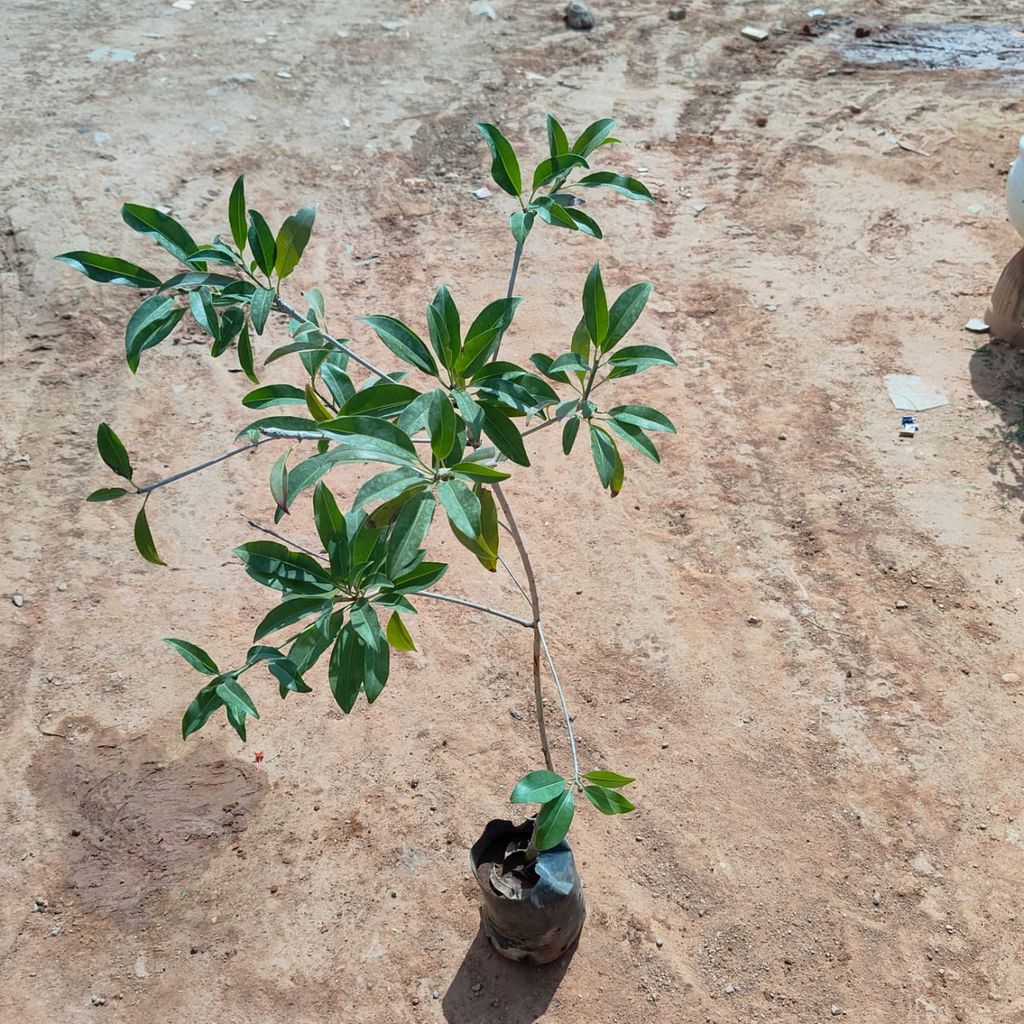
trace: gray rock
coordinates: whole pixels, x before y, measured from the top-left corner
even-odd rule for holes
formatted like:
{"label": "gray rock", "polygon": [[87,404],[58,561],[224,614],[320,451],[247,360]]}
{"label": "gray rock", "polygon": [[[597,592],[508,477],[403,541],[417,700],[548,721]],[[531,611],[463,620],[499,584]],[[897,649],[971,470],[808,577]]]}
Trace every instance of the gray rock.
{"label": "gray rock", "polygon": [[679,6],[670,8],[668,12],[668,19],[672,21],[679,21],[684,20],[687,14],[687,11],[685,7]]}
{"label": "gray rock", "polygon": [[238,73],[226,76],[222,81],[226,84],[248,84],[256,81],[256,76],[251,73]]}
{"label": "gray rock", "polygon": [[583,31],[592,29],[596,23],[595,15],[587,5],[577,0],[573,0],[565,7],[565,19],[567,26],[571,29]]}
{"label": "gray rock", "polygon": [[490,3],[478,1],[470,4],[469,12],[473,15],[486,17],[488,20],[497,21],[497,14],[494,8]]}
{"label": "gray rock", "polygon": [[24,605],[24,597],[19,593],[13,594],[11,600],[15,607],[20,608]]}

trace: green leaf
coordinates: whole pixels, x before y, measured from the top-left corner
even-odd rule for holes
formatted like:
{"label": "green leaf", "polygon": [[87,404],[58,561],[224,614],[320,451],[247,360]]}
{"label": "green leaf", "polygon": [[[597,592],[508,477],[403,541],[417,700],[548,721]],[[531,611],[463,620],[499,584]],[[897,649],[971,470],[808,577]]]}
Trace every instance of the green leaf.
{"label": "green leaf", "polygon": [[551,225],[563,227],[575,231],[580,229],[577,223],[570,215],[568,210],[550,196],[540,196],[531,202],[529,209],[533,211],[545,222]]}
{"label": "green leaf", "polygon": [[133,478],[133,471],[127,451],[120,439],[107,423],[101,423],[97,430],[97,445],[99,453],[104,463],[117,475],[129,481]]}
{"label": "green leaf", "polygon": [[362,390],[353,394],[341,407],[339,415],[351,415],[370,414],[380,417],[388,417],[399,413],[420,394],[416,389],[402,384],[393,384],[385,382]]}
{"label": "green leaf", "polygon": [[354,629],[347,623],[339,633],[332,652],[329,665],[328,678],[332,693],[337,703],[346,714],[350,713],[357,699],[363,683],[365,664],[363,648]]}
{"label": "green leaf", "polygon": [[156,565],[162,565],[166,564],[159,555],[155,547],[146,514],[144,502],[136,517],[134,527],[134,540],[139,553],[149,562]]}
{"label": "green leaf", "polygon": [[263,216],[254,210],[249,210],[249,218],[250,222],[247,236],[256,266],[269,277],[274,268],[277,253],[274,236]]}
{"label": "green leaf", "polygon": [[289,551],[284,545],[269,541],[257,541],[244,544],[234,549],[234,553],[240,558],[248,575],[263,585],[291,594],[309,596],[321,595],[335,588],[327,570],[305,553]]}
{"label": "green leaf", "polygon": [[477,123],[476,127],[484,137],[492,156],[491,175],[498,186],[511,195],[518,196],[522,190],[522,183],[520,167],[512,146],[496,126],[488,123]]}
{"label": "green leaf", "polygon": [[318,425],[315,420],[294,416],[271,416],[261,418],[249,424],[238,432],[237,438],[247,437],[251,440],[257,440],[263,428],[275,428],[280,430],[297,431],[307,431],[313,434],[318,434]]}
{"label": "green leaf", "polygon": [[609,419],[606,424],[611,430],[656,463],[660,463],[660,456],[655,445],[640,428],[632,424],[620,422],[615,419]]}
{"label": "green leaf", "polygon": [[565,790],[566,784],[565,778],[551,771],[539,770],[528,773],[517,782],[508,801],[513,804],[546,803],[557,797]]}
{"label": "green leaf", "polygon": [[610,172],[603,171],[593,173],[585,176],[574,183],[576,186],[589,187],[607,187],[629,198],[654,203],[654,198],[643,183],[634,178]]}
{"label": "green leaf", "polygon": [[251,315],[253,326],[258,335],[262,335],[270,312],[277,294],[273,289],[258,288],[253,295],[251,302]]}
{"label": "green leaf", "polygon": [[[235,298],[245,298],[249,296],[252,286],[247,283],[236,278],[221,274],[191,271],[175,275],[163,282],[160,288],[161,292],[171,289],[185,290],[201,286],[226,289],[222,294]],[[234,289],[230,294],[228,288]]]}
{"label": "green leaf", "polygon": [[234,184],[229,199],[229,220],[232,237],[240,253],[244,251],[246,243],[246,207],[244,187],[244,175],[239,175]]}
{"label": "green leaf", "polygon": [[583,156],[569,153],[547,158],[537,165],[534,173],[532,187],[533,192],[564,176],[575,167],[589,167]]}
{"label": "green leaf", "polygon": [[352,606],[349,613],[349,621],[363,642],[377,650],[384,639],[376,611],[369,602],[364,599],[359,599]]}
{"label": "green leaf", "polygon": [[207,287],[203,286],[189,294],[189,305],[194,318],[203,329],[207,333],[216,341],[220,339],[220,323],[214,307],[211,294]]}
{"label": "green leaf", "polygon": [[300,673],[308,671],[328,649],[341,627],[343,613],[339,611],[329,616],[321,617],[311,626],[302,631],[296,638],[289,649],[288,656]]}
{"label": "green leaf", "polygon": [[255,371],[254,356],[248,324],[243,324],[239,336],[237,350],[239,365],[247,377],[252,383],[259,384],[259,380]]}
{"label": "green leaf", "polygon": [[100,488],[90,493],[85,500],[88,502],[103,502],[118,499],[130,493],[129,491],[123,488]]}
{"label": "green leaf", "polygon": [[537,817],[534,835],[534,844],[541,853],[558,845],[565,837],[571,824],[574,812],[574,797],[572,788],[566,788],[563,792],[543,805]]}
{"label": "green leaf", "polygon": [[609,377],[630,375],[642,371],[656,365],[677,365],[675,359],[668,353],[659,347],[648,345],[625,346],[612,354],[609,360],[613,370]]}
{"label": "green leaf", "polygon": [[336,500],[326,484],[320,482],[316,486],[313,497],[313,510],[314,520],[318,535],[325,550],[329,547],[331,540],[338,536],[347,537],[347,529],[345,519],[338,506]]}
{"label": "green leaf", "polygon": [[433,399],[428,410],[428,427],[432,452],[439,463],[443,462],[455,445],[458,427],[458,422],[447,392],[439,388],[433,392]]}
{"label": "green leaf", "polygon": [[462,461],[451,467],[453,473],[470,479],[476,482],[490,483],[503,481],[511,476],[491,466],[471,461]]}
{"label": "green leaf", "polygon": [[[568,384],[568,378],[564,372],[552,371],[553,358],[543,353],[534,353],[529,359],[537,369],[543,374],[551,379],[564,384]],[[589,364],[584,363],[585,366]]]}
{"label": "green leaf", "polygon": [[462,390],[454,390],[453,394],[460,413],[466,425],[470,437],[475,443],[479,438],[483,423],[483,410],[473,398],[466,392]]}
{"label": "green leaf", "polygon": [[593,458],[603,487],[610,488],[616,473],[617,465],[621,464],[615,444],[610,435],[601,428],[591,422],[590,427],[591,446]]}
{"label": "green leaf", "polygon": [[389,316],[376,315],[357,318],[371,327],[386,347],[406,362],[428,374],[437,376],[437,366],[425,344],[412,330],[401,321]]}
{"label": "green leaf", "polygon": [[165,638],[164,642],[174,650],[191,666],[198,671],[210,675],[217,675],[220,671],[213,659],[201,648],[187,641],[175,638]]}
{"label": "green leaf", "polygon": [[144,300],[130,318],[126,326],[125,340],[126,360],[133,373],[137,371],[141,353],[147,349],[153,347],[166,338],[175,328],[185,312],[184,308],[176,307],[174,297],[157,294]]}
{"label": "green leaf", "polygon": [[629,287],[615,300],[608,315],[608,332],[601,346],[602,351],[610,350],[624,337],[636,322],[643,310],[652,291],[652,285],[648,283],[641,283]]}
{"label": "green leaf", "polygon": [[585,157],[602,145],[609,138],[617,123],[615,119],[605,118],[594,122],[587,127],[576,140],[571,148],[572,153]]}
{"label": "green leaf", "polygon": [[129,227],[152,238],[162,247],[181,262],[186,262],[197,246],[185,228],[171,217],[155,209],[134,204],[125,204],[122,208],[122,218]]}
{"label": "green leaf", "polygon": [[555,373],[559,372],[563,373],[568,370],[576,372],[585,373],[590,370],[590,364],[577,353],[571,352],[561,355],[549,363],[548,369],[549,375]]}
{"label": "green leaf", "polygon": [[633,778],[624,776],[617,773],[603,770],[593,770],[584,774],[584,778],[597,785],[607,788],[616,789],[625,787],[636,780]]}
{"label": "green leaf", "polygon": [[189,256],[188,264],[193,266],[197,266],[208,262],[237,267],[237,259],[231,250],[219,242],[212,245],[198,248]]}
{"label": "green leaf", "polygon": [[510,217],[510,226],[511,232],[515,240],[520,246],[524,245],[532,227],[535,217],[534,212],[524,212],[520,211],[512,214]]}
{"label": "green leaf", "polygon": [[386,632],[388,643],[396,650],[405,652],[416,651],[416,647],[410,632],[397,612],[393,612],[388,621]]}
{"label": "green leaf", "polygon": [[389,501],[404,493],[417,483],[425,482],[424,475],[404,466],[377,474],[366,481],[360,488],[352,504],[352,509],[359,509],[365,506]]}
{"label": "green leaf", "polygon": [[304,294],[309,304],[311,318],[315,319],[318,324],[322,326],[325,321],[325,305],[323,293],[319,288],[311,288]]}
{"label": "green leaf", "polygon": [[342,368],[330,362],[325,362],[320,368],[320,376],[336,404],[342,408],[356,394],[355,389],[349,376]]}
{"label": "green leaf", "polygon": [[291,451],[285,450],[278,458],[273,465],[270,475],[270,490],[278,509],[283,513],[288,511],[289,503],[287,461]]}
{"label": "green leaf", "polygon": [[445,480],[441,482],[438,488],[438,497],[452,525],[470,538],[478,537],[481,529],[481,509],[479,500],[469,487],[458,481]]}
{"label": "green leaf", "polygon": [[578,230],[597,239],[603,239],[603,232],[599,225],[594,219],[577,208],[567,207],[564,211],[574,223]]}
{"label": "green leaf", "polygon": [[427,491],[414,496],[404,504],[392,527],[388,538],[385,570],[390,577],[401,576],[417,556],[432,522],[436,505],[433,495]]}
{"label": "green leaf", "polygon": [[257,626],[253,636],[254,642],[286,626],[291,625],[312,614],[320,614],[331,607],[331,599],[320,597],[292,597],[283,601],[268,612]]}
{"label": "green leaf", "polygon": [[376,649],[368,645],[364,647],[364,669],[363,688],[368,703],[372,704],[383,690],[388,678],[390,665],[390,647],[388,643],[384,642]]}
{"label": "green leaf", "polygon": [[546,117],[547,133],[550,157],[555,157],[568,153],[569,149],[566,133],[558,121],[549,113]]}
{"label": "green leaf", "polygon": [[675,427],[664,414],[650,407],[639,405],[621,405],[608,410],[608,415],[621,423],[633,424],[646,430],[661,431],[676,433]]}
{"label": "green leaf", "polygon": [[273,384],[269,385],[263,385],[251,391],[242,398],[242,405],[248,408],[259,409],[281,405],[296,404],[305,405],[305,394],[304,390],[293,385],[287,384]]}
{"label": "green leaf", "polygon": [[510,300],[500,299],[488,304],[474,320],[466,333],[462,351],[456,362],[455,369],[457,374],[462,377],[471,377],[490,359],[504,332],[508,327],[521,300],[518,296]]}
{"label": "green leaf", "polygon": [[607,815],[622,814],[635,810],[635,806],[623,794],[596,785],[584,786],[585,795],[588,799],[601,813]]}
{"label": "green leaf", "polygon": [[583,297],[583,309],[586,326],[591,339],[596,346],[600,349],[608,331],[609,321],[607,302],[599,262],[594,262],[585,283]]}
{"label": "green leaf", "polygon": [[201,689],[194,700],[190,703],[183,716],[182,723],[182,735],[183,739],[202,728],[214,712],[223,706],[223,701],[215,690],[219,681],[215,680]]}
{"label": "green leaf", "polygon": [[[233,710],[243,724],[246,716],[259,719],[259,714],[249,694],[233,676],[225,676],[224,681],[217,685],[216,691],[229,711]],[[236,723],[232,722],[242,739],[245,740],[244,723],[240,729]]]}
{"label": "green leaf", "polygon": [[562,448],[565,455],[569,455],[573,448],[578,432],[581,420],[578,417],[574,416],[566,420],[562,432]]}
{"label": "green leaf", "polygon": [[435,585],[447,573],[448,565],[444,563],[422,562],[416,568],[404,573],[393,581],[393,591],[400,594],[413,593],[428,589]]}
{"label": "green leaf", "polygon": [[290,275],[298,264],[309,239],[315,218],[316,207],[305,207],[286,218],[277,236],[275,268],[279,280],[283,280]]}
{"label": "green leaf", "polygon": [[513,421],[491,403],[483,402],[478,404],[483,411],[483,431],[500,451],[515,463],[522,466],[530,465],[520,433]]}
{"label": "green leaf", "polygon": [[155,288],[160,286],[160,280],[148,271],[126,260],[85,251],[71,251],[53,257],[57,260],[63,262],[82,273],[90,279],[102,283],[109,283],[143,289]]}
{"label": "green leaf", "polygon": [[438,289],[431,303],[427,306],[426,311],[431,345],[442,365],[448,368],[452,368],[461,349],[461,325],[459,312],[448,288],[442,284]]}

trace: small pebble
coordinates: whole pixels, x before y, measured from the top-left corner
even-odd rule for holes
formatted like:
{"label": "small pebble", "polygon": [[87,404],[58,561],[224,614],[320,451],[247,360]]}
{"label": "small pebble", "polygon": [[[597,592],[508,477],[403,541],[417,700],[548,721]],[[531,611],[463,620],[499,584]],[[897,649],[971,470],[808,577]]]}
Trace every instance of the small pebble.
{"label": "small pebble", "polygon": [[522,720],[522,713],[517,709],[513,707],[509,709],[509,713],[512,718],[516,720]]}
{"label": "small pebble", "polygon": [[907,601],[900,599],[895,602],[895,608],[900,610],[907,609],[909,606]]}
{"label": "small pebble", "polygon": [[279,69],[276,73],[276,77],[283,79],[290,79],[293,77],[291,72],[286,69]]}
{"label": "small pebble", "polygon": [[660,938],[656,939],[656,947],[660,949],[663,948],[664,944],[664,940]]}
{"label": "small pebble", "polygon": [[841,1014],[841,1010],[839,1006],[833,1004],[831,1007],[831,1013],[833,1016],[837,1016]]}
{"label": "small pebble", "polygon": [[15,607],[21,608],[24,603],[24,597],[19,593],[13,594],[11,600]]}
{"label": "small pebble", "polygon": [[770,35],[768,31],[752,26],[745,26],[741,31],[741,35],[756,42],[760,43],[766,41]]}
{"label": "small pebble", "polygon": [[872,901],[875,906],[879,906],[881,902],[881,895],[877,890],[873,892]]}
{"label": "small pebble", "polygon": [[687,12],[686,7],[671,7],[668,12],[668,19],[672,21],[680,21],[685,19]]}
{"label": "small pebble", "polygon": [[1001,681],[1006,684],[1016,684],[1020,682],[1020,676],[1016,673],[1011,672],[1003,675],[1002,674]]}
{"label": "small pebble", "polygon": [[434,989],[431,994],[432,994],[432,998],[436,1000],[440,998],[440,994],[439,990],[435,989]]}
{"label": "small pebble", "polygon": [[58,584],[56,589],[60,592],[66,592],[68,589],[68,584],[65,582],[63,582]]}
{"label": "small pebble", "polygon": [[727,984],[724,990],[726,994],[734,994],[736,991],[736,987],[732,984]]}
{"label": "small pebble", "polygon": [[473,193],[474,198],[481,200],[485,200],[489,198],[493,195],[492,191],[486,187],[482,187],[475,190]]}
{"label": "small pebble", "polygon": [[588,6],[578,0],[573,0],[565,7],[565,22],[570,29],[584,31],[592,29],[596,22],[596,18]]}
{"label": "small pebble", "polygon": [[470,14],[485,17],[489,20],[493,21],[497,21],[497,13],[491,4],[482,0],[477,0],[477,2],[470,3]]}
{"label": "small pebble", "polygon": [[988,332],[989,326],[983,319],[977,318],[972,318],[964,325],[966,330],[975,333],[983,333]]}
{"label": "small pebble", "polygon": [[748,625],[753,626],[757,626],[761,625],[762,621],[759,617],[752,615],[748,615],[746,621]]}
{"label": "small pebble", "polygon": [[477,982],[471,986],[471,991],[475,994],[479,994],[482,990],[483,987],[481,983]]}
{"label": "small pebble", "polygon": [[92,995],[90,998],[91,1004],[94,1006],[102,1006],[106,1004],[106,999],[102,996],[96,995]]}

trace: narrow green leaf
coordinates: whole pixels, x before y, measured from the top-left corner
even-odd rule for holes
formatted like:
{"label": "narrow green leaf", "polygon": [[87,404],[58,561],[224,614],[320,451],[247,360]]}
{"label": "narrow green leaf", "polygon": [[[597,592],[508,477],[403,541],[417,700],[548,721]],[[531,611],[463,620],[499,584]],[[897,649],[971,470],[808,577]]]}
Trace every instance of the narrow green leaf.
{"label": "narrow green leaf", "polygon": [[620,422],[613,418],[606,421],[606,425],[616,434],[656,463],[660,463],[660,456],[652,440],[645,434],[641,428],[630,423]]}
{"label": "narrow green leaf", "polygon": [[490,466],[470,461],[462,461],[451,467],[453,473],[473,480],[486,483],[499,482],[508,479],[510,475]]}
{"label": "narrow green leaf", "polygon": [[350,713],[355,704],[363,683],[365,668],[363,648],[355,631],[350,625],[346,624],[339,633],[332,652],[329,665],[328,678],[332,693],[337,703],[346,714]]}
{"label": "narrow green leaf", "polygon": [[246,207],[244,187],[244,175],[239,175],[234,184],[229,199],[229,220],[232,237],[240,253],[244,251],[246,243]]}
{"label": "narrow green leaf", "polygon": [[432,452],[439,463],[443,462],[452,450],[456,439],[458,424],[457,419],[447,392],[439,388],[434,390],[431,404],[428,411],[428,427]]}
{"label": "narrow green leaf", "polygon": [[152,238],[162,247],[181,262],[186,262],[197,246],[185,228],[173,218],[155,209],[135,204],[125,204],[122,208],[122,218],[129,227]]}
{"label": "narrow green leaf", "polygon": [[578,230],[597,239],[603,239],[603,232],[598,223],[591,217],[579,209],[571,207],[565,207],[565,212],[574,223]]}
{"label": "narrow green leaf", "polygon": [[537,817],[534,835],[534,843],[539,852],[553,848],[563,841],[570,827],[574,812],[574,797],[572,788],[566,788],[563,792],[543,805]]}
{"label": "narrow green leaf", "polygon": [[156,565],[166,565],[156,550],[148,522],[144,502],[136,517],[134,527],[134,540],[139,553],[149,562]]}
{"label": "narrow green leaf", "polygon": [[317,596],[333,590],[334,586],[327,570],[307,554],[288,550],[284,545],[269,541],[254,541],[235,547],[234,552],[242,562],[248,575],[263,585],[290,594],[306,596]]}
{"label": "narrow green leaf", "polygon": [[659,347],[648,345],[625,346],[613,353],[608,361],[614,369],[612,374],[621,376],[626,374],[616,374],[617,369],[625,369],[632,373],[636,373],[656,365],[665,365],[676,366],[676,360],[667,352]]}
{"label": "narrow green leaf", "polygon": [[608,815],[622,814],[635,810],[635,807],[623,794],[595,785],[583,787],[585,794],[589,801],[603,814]]}
{"label": "narrow green leaf", "polygon": [[160,287],[160,280],[150,272],[126,260],[85,251],[71,251],[53,257],[57,260],[63,262],[82,273],[90,279],[102,283],[107,283],[143,289]]}
{"label": "narrow green leaf", "polygon": [[248,324],[244,323],[238,337],[237,353],[240,367],[248,379],[255,384],[259,384],[259,380],[255,371],[254,356]]}
{"label": "narrow green leaf", "polygon": [[279,280],[283,280],[290,275],[298,264],[309,239],[315,218],[316,207],[305,207],[286,218],[277,236],[275,268]]}
{"label": "narrow green leaf", "polygon": [[556,157],[568,153],[569,147],[566,133],[558,121],[550,113],[546,117],[547,133],[550,157]]}
{"label": "narrow green leaf", "polygon": [[226,676],[223,682],[217,686],[217,692],[226,706],[234,710],[243,718],[247,716],[259,719],[260,716],[250,696],[243,686],[233,676]]}
{"label": "narrow green leaf", "polygon": [[537,803],[544,804],[559,796],[566,789],[566,779],[551,771],[539,770],[528,773],[517,782],[508,801],[513,804],[520,804]]}
{"label": "narrow green leaf", "polygon": [[165,638],[164,642],[174,650],[190,665],[199,672],[211,675],[218,675],[220,670],[212,658],[201,648],[187,641],[175,638]]}
{"label": "narrow green leaf", "polygon": [[257,626],[253,636],[255,642],[266,636],[313,614],[319,615],[331,607],[331,600],[320,597],[292,597],[283,601],[268,612]]}
{"label": "narrow green leaf", "polygon": [[383,690],[389,676],[390,662],[390,646],[387,642],[383,642],[376,648],[366,645],[364,649],[364,666],[363,689],[369,704],[373,704]]}
{"label": "narrow green leaf", "polygon": [[476,538],[481,532],[481,510],[480,501],[470,488],[458,481],[445,480],[441,482],[438,488],[438,497],[452,525],[471,538]]}
{"label": "narrow green leaf", "polygon": [[224,289],[222,295],[237,298],[247,298],[251,293],[252,285],[233,277],[222,274],[190,271],[172,276],[162,283],[160,290],[165,291],[172,289],[187,290],[196,287],[205,286],[212,288]]}
{"label": "narrow green leaf", "polygon": [[385,638],[379,623],[379,619],[376,611],[369,602],[364,599],[359,599],[354,603],[349,612],[349,621],[363,642],[373,648],[377,650]]}
{"label": "narrow green leaf", "polygon": [[349,416],[369,414],[380,417],[389,417],[398,413],[405,409],[411,401],[418,397],[420,393],[414,388],[401,384],[391,384],[385,382],[362,390],[353,394],[341,407],[339,415]]}
{"label": "narrow green leaf", "polygon": [[182,736],[185,740],[190,735],[203,727],[215,711],[223,706],[223,701],[216,691],[219,680],[215,680],[201,689],[194,700],[188,706],[183,716],[182,723]]}
{"label": "narrow green leaf", "polygon": [[277,293],[273,289],[263,288],[258,288],[253,295],[251,302],[251,315],[253,326],[258,335],[262,335]]}
{"label": "narrow green leaf", "polygon": [[442,364],[447,368],[453,367],[461,349],[461,327],[460,314],[448,288],[442,284],[437,290],[431,304],[427,307],[428,321],[432,346]]}
{"label": "narrow green leaf", "polygon": [[278,458],[273,465],[270,476],[270,490],[278,509],[283,513],[288,512],[289,502],[287,461],[291,451],[285,450]]}
{"label": "narrow green leaf", "polygon": [[484,137],[492,156],[491,174],[495,182],[510,195],[517,196],[522,192],[522,183],[520,167],[512,146],[497,127],[488,123],[477,123],[476,127]]}
{"label": "narrow green leaf", "polygon": [[520,245],[524,244],[531,230],[535,217],[534,212],[524,212],[520,211],[510,215],[510,228],[514,239]]}
{"label": "narrow green leaf", "polygon": [[406,362],[428,374],[437,376],[437,366],[429,350],[422,340],[406,325],[401,321],[389,316],[376,315],[357,318],[371,327],[386,347]]}
{"label": "narrow green leaf", "polygon": [[144,300],[130,318],[126,326],[125,339],[126,360],[133,373],[137,371],[141,352],[158,344],[172,332],[186,311],[182,308],[176,307],[174,297],[157,294]]}
{"label": "narrow green leaf", "polygon": [[483,411],[483,431],[501,452],[518,465],[529,467],[530,463],[519,430],[509,418],[495,406],[490,403],[478,403]]}
{"label": "narrow green leaf", "polygon": [[343,369],[328,361],[322,364],[319,370],[321,378],[336,404],[341,408],[356,394],[355,389],[349,376]]}
{"label": "narrow green leaf", "polygon": [[617,123],[615,119],[605,118],[594,122],[587,127],[576,140],[571,148],[572,153],[585,157],[602,145],[609,138]]}
{"label": "narrow green leaf", "polygon": [[299,404],[305,405],[305,394],[304,390],[293,385],[287,384],[271,384],[261,386],[247,393],[242,399],[242,403],[246,408],[261,409],[280,405]]}
{"label": "narrow green leaf", "polygon": [[573,449],[581,421],[578,417],[574,416],[566,420],[562,432],[562,448],[565,455],[569,455]]}
{"label": "narrow green leaf", "polygon": [[446,563],[425,562],[421,563],[415,568],[404,573],[395,579],[393,588],[394,592],[401,594],[414,593],[431,588],[444,576],[448,568]]}
{"label": "narrow green leaf", "polygon": [[616,789],[625,787],[635,781],[634,778],[621,775],[617,773],[603,770],[593,770],[584,774],[584,778],[597,785],[607,788]]}
{"label": "narrow green leaf", "polygon": [[634,178],[609,172],[603,171],[593,173],[585,176],[576,181],[575,185],[585,187],[607,187],[629,198],[654,203],[654,198],[643,183]]}
{"label": "narrow green leaf", "polygon": [[590,436],[593,459],[597,469],[602,486],[607,488],[611,486],[616,466],[616,450],[613,440],[607,432],[591,423],[590,428]]}
{"label": "narrow green leaf", "polygon": [[88,502],[103,502],[118,499],[130,493],[129,491],[123,488],[100,488],[90,493],[85,500]]}
{"label": "narrow green leaf", "polygon": [[414,496],[404,504],[388,536],[385,570],[390,577],[394,578],[406,572],[418,554],[432,522],[436,505],[433,495],[427,491]]}
{"label": "narrow green leaf", "polygon": [[254,210],[249,210],[249,218],[250,222],[247,235],[250,247],[256,266],[269,277],[274,268],[277,254],[274,236],[266,221],[261,214]]}
{"label": "narrow green leaf", "polygon": [[500,342],[502,335],[507,329],[522,298],[514,297],[511,301],[502,299],[489,303],[474,320],[467,331],[461,353],[456,361],[455,370],[460,377],[470,378],[491,358]]}
{"label": "narrow green leaf", "polygon": [[614,301],[608,316],[608,332],[601,346],[602,351],[610,350],[623,338],[633,326],[642,312],[652,291],[652,285],[648,283],[641,283],[629,287]]}
{"label": "narrow green leaf", "polygon": [[675,428],[671,421],[661,412],[650,407],[639,405],[621,405],[608,410],[608,415],[622,423],[631,423],[646,430],[676,433]]}
{"label": "narrow green leaf", "polygon": [[410,632],[397,612],[393,612],[388,621],[386,632],[388,643],[396,650],[405,652],[416,651],[416,647]]}
{"label": "narrow green leaf", "polygon": [[206,333],[216,341],[220,340],[220,322],[213,304],[211,292],[204,286],[191,292],[189,296],[189,304],[193,316]]}
{"label": "narrow green leaf", "polygon": [[533,176],[532,191],[534,192],[553,182],[557,179],[565,177],[567,173],[577,167],[589,167],[583,156],[571,153],[561,155],[549,157],[537,165]]}
{"label": "narrow green leaf", "polygon": [[120,439],[107,423],[101,423],[97,430],[97,447],[102,460],[117,475],[129,481],[133,478],[133,471],[127,451]]}
{"label": "narrow green leaf", "polygon": [[590,365],[584,358],[577,353],[571,352],[560,355],[550,363],[548,369],[551,374],[558,372],[572,371],[576,372],[585,373],[590,370]]}
{"label": "narrow green leaf", "polygon": [[545,222],[554,226],[559,226],[574,231],[579,230],[579,226],[569,214],[568,210],[550,196],[539,196],[531,202],[529,209],[534,212]]}
{"label": "narrow green leaf", "polygon": [[331,540],[338,536],[347,537],[347,531],[345,519],[338,506],[336,500],[327,485],[321,482],[316,485],[313,498],[313,510],[314,520],[318,535],[325,550],[329,547]]}
{"label": "narrow green leaf", "polygon": [[583,312],[589,336],[595,345],[600,349],[608,331],[609,322],[607,301],[599,264],[595,261],[585,282],[583,297]]}

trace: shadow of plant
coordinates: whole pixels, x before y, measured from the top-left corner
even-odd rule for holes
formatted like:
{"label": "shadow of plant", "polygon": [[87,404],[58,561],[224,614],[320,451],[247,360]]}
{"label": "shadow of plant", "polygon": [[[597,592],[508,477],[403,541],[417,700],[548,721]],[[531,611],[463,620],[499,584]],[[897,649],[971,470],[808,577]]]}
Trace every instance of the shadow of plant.
{"label": "shadow of plant", "polygon": [[546,1012],[571,962],[577,948],[575,943],[559,960],[545,966],[532,966],[513,963],[498,955],[487,940],[481,926],[443,998],[443,1014],[448,1024],[532,1024]]}
{"label": "shadow of plant", "polygon": [[976,349],[970,360],[971,385],[978,397],[992,404],[1003,421],[986,431],[981,438],[988,443],[989,467],[1001,507],[1018,511],[1024,524],[1024,415],[1024,349],[995,339]]}

